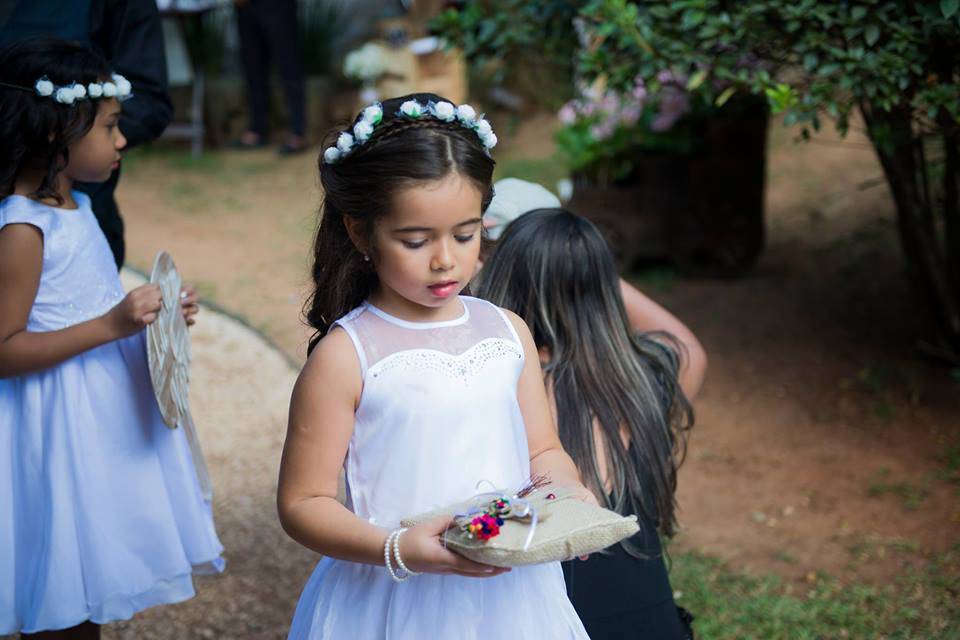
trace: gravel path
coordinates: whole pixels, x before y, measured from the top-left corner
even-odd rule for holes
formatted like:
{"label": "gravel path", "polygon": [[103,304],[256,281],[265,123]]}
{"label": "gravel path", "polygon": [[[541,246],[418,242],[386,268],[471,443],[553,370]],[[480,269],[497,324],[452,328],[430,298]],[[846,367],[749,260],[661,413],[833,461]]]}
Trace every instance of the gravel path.
{"label": "gravel path", "polygon": [[[193,412],[212,477],[217,530],[224,545],[227,568],[223,575],[195,579],[197,596],[184,603],[146,610],[130,621],[106,626],[104,639],[186,639],[190,638],[265,639],[285,638],[299,592],[318,558],[289,539],[279,527],[275,506],[277,470],[285,430],[289,396],[297,374],[285,357],[249,328],[229,317],[204,307],[193,330],[193,357],[191,393]],[[124,272],[124,282],[128,288],[143,281],[137,275]]]}

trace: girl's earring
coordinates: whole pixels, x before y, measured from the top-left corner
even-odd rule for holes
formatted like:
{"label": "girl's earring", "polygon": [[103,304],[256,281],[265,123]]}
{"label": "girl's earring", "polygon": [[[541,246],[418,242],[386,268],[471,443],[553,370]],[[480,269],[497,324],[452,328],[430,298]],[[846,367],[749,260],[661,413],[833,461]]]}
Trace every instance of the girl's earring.
{"label": "girl's earring", "polygon": [[369,262],[370,260],[370,258],[368,254],[363,254],[363,259],[365,262]]}

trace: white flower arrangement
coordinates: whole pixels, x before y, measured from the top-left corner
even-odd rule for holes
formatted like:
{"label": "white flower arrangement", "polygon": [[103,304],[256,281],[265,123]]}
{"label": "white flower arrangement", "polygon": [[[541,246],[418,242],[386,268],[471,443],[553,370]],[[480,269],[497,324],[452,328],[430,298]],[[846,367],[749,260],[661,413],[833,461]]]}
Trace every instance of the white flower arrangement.
{"label": "white flower arrangement", "polygon": [[387,61],[387,54],[382,46],[371,42],[347,54],[344,60],[343,71],[346,77],[365,83],[371,83],[377,80],[386,71]]}
{"label": "white flower arrangement", "polygon": [[113,82],[117,88],[117,95],[121,97],[129,95],[132,93],[132,85],[126,78],[118,74],[112,74],[112,78]]}
{"label": "white flower arrangement", "polygon": [[489,135],[493,133],[492,128],[489,122],[485,119],[479,119],[476,124],[476,130],[478,134],[481,138]]}
{"label": "white flower arrangement", "polygon": [[339,151],[343,154],[349,153],[349,151],[354,147],[354,138],[349,132],[342,132],[338,138],[336,145]]}
{"label": "white flower arrangement", "polygon": [[55,101],[59,103],[69,105],[73,104],[76,98],[74,93],[72,87],[61,87],[56,90],[54,97]]}
{"label": "white flower arrangement", "polygon": [[423,108],[421,104],[414,100],[410,100],[401,104],[400,109],[400,114],[410,118],[419,118],[423,113]]}
{"label": "white flower arrangement", "polygon": [[[400,118],[417,119],[423,117],[431,117],[443,122],[450,123],[458,121],[460,125],[475,132],[487,153],[498,144],[498,139],[489,121],[478,115],[475,109],[469,105],[456,106],[446,101],[424,105],[416,100],[407,100],[401,104],[395,115]],[[367,142],[372,136],[384,117],[381,103],[375,103],[362,110],[358,119],[350,130],[341,132],[335,145],[324,150],[323,159],[325,164],[334,164],[349,154],[354,148]]]}
{"label": "white flower arrangement", "polygon": [[355,124],[353,128],[353,135],[356,141],[361,144],[366,142],[373,133],[374,129],[373,125],[365,120],[361,120]]}
{"label": "white flower arrangement", "polygon": [[[132,85],[127,79],[118,74],[112,74],[112,81],[96,82],[85,85],[74,82],[67,85],[57,86],[45,76],[35,82],[32,91],[39,97],[50,97],[58,103],[72,106],[75,102],[88,99],[107,98],[116,98],[122,100],[132,95]],[[13,85],[14,88],[30,92],[29,88]]]}
{"label": "white flower arrangement", "polygon": [[379,103],[375,103],[365,108],[362,113],[362,121],[369,123],[371,126],[375,126],[381,122],[383,114],[382,105]]}
{"label": "white flower arrangement", "polygon": [[449,102],[442,101],[432,105],[431,113],[439,120],[447,122],[452,122],[456,117],[456,108]]}
{"label": "white flower arrangement", "polygon": [[48,97],[53,95],[55,88],[52,82],[44,76],[35,83],[35,90],[37,94],[42,97]]}
{"label": "white flower arrangement", "polygon": [[324,155],[324,162],[328,164],[332,164],[339,160],[342,154],[340,150],[335,146],[331,146],[325,150]]}
{"label": "white flower arrangement", "polygon": [[498,141],[496,134],[491,131],[488,135],[480,137],[482,143],[487,150],[491,149],[497,145]]}
{"label": "white flower arrangement", "polygon": [[477,115],[476,111],[472,106],[464,104],[457,107],[456,112],[457,117],[461,122],[468,123],[472,123],[476,119]]}

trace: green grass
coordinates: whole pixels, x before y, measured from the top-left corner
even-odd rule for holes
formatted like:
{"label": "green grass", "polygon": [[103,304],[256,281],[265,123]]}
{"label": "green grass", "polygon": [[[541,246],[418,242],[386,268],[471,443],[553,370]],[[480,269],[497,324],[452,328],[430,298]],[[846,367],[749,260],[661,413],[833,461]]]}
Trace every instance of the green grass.
{"label": "green grass", "polygon": [[960,574],[956,571],[960,558],[960,544],[950,551],[935,557],[922,569],[906,572],[891,582],[880,586],[852,585],[844,586],[827,575],[811,575],[812,581],[801,584],[770,577],[756,577],[733,571],[716,559],[696,553],[674,555],[671,576],[672,587],[681,594],[677,601],[697,617],[694,627],[698,640],[820,640],[847,638],[865,640],[947,639],[960,637]]}
{"label": "green grass", "polygon": [[900,499],[905,509],[916,510],[930,494],[928,486],[919,486],[907,481],[894,481],[890,479],[890,470],[882,467],[872,478],[867,489],[868,496],[877,497],[888,495],[894,495]]}
{"label": "green grass", "polygon": [[521,157],[506,157],[498,158],[495,173],[495,180],[511,177],[538,183],[556,194],[558,181],[569,178],[569,169],[560,157],[555,155],[547,158],[534,159]]}
{"label": "green grass", "polygon": [[206,152],[195,158],[188,149],[161,142],[136,148],[124,153],[124,171],[129,172],[136,172],[149,167],[150,163],[159,162],[174,170],[216,181],[217,183],[230,185],[246,178],[263,174],[275,169],[275,161],[265,158],[262,153],[246,156],[242,154],[225,155],[218,150]]}

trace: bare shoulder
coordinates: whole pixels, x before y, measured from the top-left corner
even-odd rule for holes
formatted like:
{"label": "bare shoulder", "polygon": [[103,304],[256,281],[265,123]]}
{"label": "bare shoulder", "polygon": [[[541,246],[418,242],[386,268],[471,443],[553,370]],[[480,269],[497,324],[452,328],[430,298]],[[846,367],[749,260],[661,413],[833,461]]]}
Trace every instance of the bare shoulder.
{"label": "bare shoulder", "polygon": [[0,307],[4,307],[3,302],[9,302],[9,298],[15,294],[23,294],[31,305],[41,276],[43,257],[43,236],[39,229],[29,224],[14,223],[0,228],[0,290]]}
{"label": "bare shoulder", "polygon": [[500,309],[511,323],[522,340],[526,340],[528,336],[532,341],[532,336],[528,326],[522,318],[514,312],[508,309],[500,308]]}
{"label": "bare shoulder", "polygon": [[537,349],[531,332],[527,324],[521,317],[511,310],[501,308],[502,311],[513,326],[528,357],[537,355]]}
{"label": "bare shoulder", "polygon": [[0,259],[11,264],[22,264],[23,260],[30,260],[34,262],[42,261],[43,245],[43,237],[40,229],[29,224],[23,223],[15,223],[0,227]]}
{"label": "bare shoulder", "polygon": [[362,385],[360,360],[352,341],[346,331],[339,327],[335,327],[324,338],[319,341],[309,357],[299,376],[294,395],[337,392],[348,394],[358,399]]}

